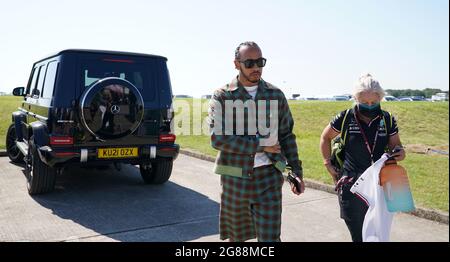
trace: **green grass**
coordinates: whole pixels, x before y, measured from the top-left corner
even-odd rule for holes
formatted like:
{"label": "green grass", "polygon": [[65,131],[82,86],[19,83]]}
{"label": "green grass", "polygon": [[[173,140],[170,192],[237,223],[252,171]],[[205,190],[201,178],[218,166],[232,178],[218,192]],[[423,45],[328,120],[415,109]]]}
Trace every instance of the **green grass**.
{"label": "green grass", "polygon": [[20,102],[22,101],[22,97],[8,96],[0,96],[0,149],[5,149],[5,145],[6,133],[9,126],[12,122],[11,117],[11,112],[16,111],[19,106],[20,106]]}
{"label": "green grass", "polygon": [[[303,162],[305,177],[331,185],[331,179],[323,167],[321,155],[319,149],[319,141],[321,132],[335,114],[351,106],[351,102],[294,101],[293,101],[289,101],[295,122],[294,131],[297,136],[300,157]],[[382,108],[389,111],[397,118],[402,143],[407,146],[411,144],[427,146],[435,146],[448,151],[449,139],[449,103],[411,102],[383,102]],[[408,152],[406,159],[400,164],[406,168],[410,178],[412,191],[417,205],[425,207],[448,211],[449,201],[448,195],[449,187],[448,182],[449,160],[448,156],[419,154]],[[182,147],[205,153],[214,157],[218,152],[211,148],[209,136],[182,136],[177,136],[177,141]],[[206,113],[202,113],[202,117],[206,117]]]}
{"label": "green grass", "polygon": [[[389,111],[397,118],[403,144],[407,146],[412,144],[416,145],[435,146],[448,151],[449,145],[449,102],[434,103],[426,102],[383,102],[382,108]],[[351,106],[351,102],[294,101],[290,101],[291,110],[294,116],[295,124],[294,131],[297,136],[300,157],[303,162],[305,177],[330,184],[331,180],[323,166],[319,149],[319,140],[321,132],[335,114]],[[449,203],[448,193],[449,189],[448,179],[449,163],[449,156],[417,154],[409,152],[406,159],[400,163],[408,172],[416,204],[420,206],[448,211]],[[20,102],[20,97],[5,96],[0,98],[0,148],[5,149],[5,133],[11,121],[11,112],[16,110]],[[209,135],[193,136],[179,135],[176,140],[183,148],[187,148],[210,155],[215,156],[217,151],[211,148]],[[191,100],[184,100],[189,102],[190,111],[193,112]],[[206,112],[202,112],[202,119],[206,116]]]}

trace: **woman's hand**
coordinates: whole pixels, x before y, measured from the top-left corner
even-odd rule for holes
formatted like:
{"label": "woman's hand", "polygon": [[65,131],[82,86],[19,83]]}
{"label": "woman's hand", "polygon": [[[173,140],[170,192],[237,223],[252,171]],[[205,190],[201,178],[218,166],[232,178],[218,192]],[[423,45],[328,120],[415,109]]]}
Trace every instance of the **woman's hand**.
{"label": "woman's hand", "polygon": [[393,156],[396,161],[400,161],[404,160],[406,155],[405,152],[404,148],[400,146],[396,146],[392,151],[392,153],[390,155],[392,158]]}
{"label": "woman's hand", "polygon": [[406,155],[405,151],[401,143],[400,138],[398,133],[390,137],[389,138],[389,143],[388,141],[389,148],[391,151],[391,152],[390,156],[395,158],[394,159],[397,161],[401,161],[405,159]]}
{"label": "woman's hand", "polygon": [[341,189],[341,187],[349,183],[353,182],[354,178],[353,177],[349,178],[348,176],[344,175],[344,177],[343,175],[335,185],[335,191],[337,191]]}

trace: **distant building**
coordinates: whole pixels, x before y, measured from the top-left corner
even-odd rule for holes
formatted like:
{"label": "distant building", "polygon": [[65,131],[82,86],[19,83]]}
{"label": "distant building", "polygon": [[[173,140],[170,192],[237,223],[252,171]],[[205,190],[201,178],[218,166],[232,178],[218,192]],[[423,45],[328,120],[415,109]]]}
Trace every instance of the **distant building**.
{"label": "distant building", "polygon": [[431,97],[431,101],[435,102],[436,101],[448,101],[448,93],[443,92],[441,93],[437,93]]}

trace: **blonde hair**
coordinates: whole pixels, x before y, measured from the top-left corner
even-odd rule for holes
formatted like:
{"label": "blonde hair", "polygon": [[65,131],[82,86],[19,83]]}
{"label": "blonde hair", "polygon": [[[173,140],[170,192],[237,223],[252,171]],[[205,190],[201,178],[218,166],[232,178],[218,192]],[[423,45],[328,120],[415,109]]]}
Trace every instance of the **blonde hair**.
{"label": "blonde hair", "polygon": [[353,94],[353,98],[354,97],[356,101],[358,97],[361,93],[370,91],[379,95],[380,100],[385,96],[385,92],[384,91],[377,80],[373,78],[371,74],[367,73],[365,73],[358,78],[360,79],[356,82]]}

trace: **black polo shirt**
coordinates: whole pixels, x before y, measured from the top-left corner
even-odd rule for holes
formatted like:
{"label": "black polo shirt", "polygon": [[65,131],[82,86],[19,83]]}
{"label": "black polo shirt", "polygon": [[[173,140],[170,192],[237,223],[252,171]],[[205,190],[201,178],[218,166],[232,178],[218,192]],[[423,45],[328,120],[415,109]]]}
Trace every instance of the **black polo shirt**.
{"label": "black polo shirt", "polygon": [[[364,172],[372,163],[371,157],[366,145],[358,124],[355,119],[355,110],[357,110],[356,106],[348,112],[346,121],[348,125],[345,147],[345,158],[343,168],[345,173],[355,173],[360,174]],[[367,124],[361,120],[358,120],[368,140],[371,149],[373,148],[373,144],[375,139],[375,135],[378,129],[378,136],[373,154],[373,160],[374,162],[381,158],[388,143],[389,137],[398,133],[398,129],[395,118],[385,116],[384,118],[382,114]],[[334,117],[330,124],[333,129],[338,132],[341,132],[342,122],[346,111],[343,111]],[[386,126],[385,121],[388,122]]]}

